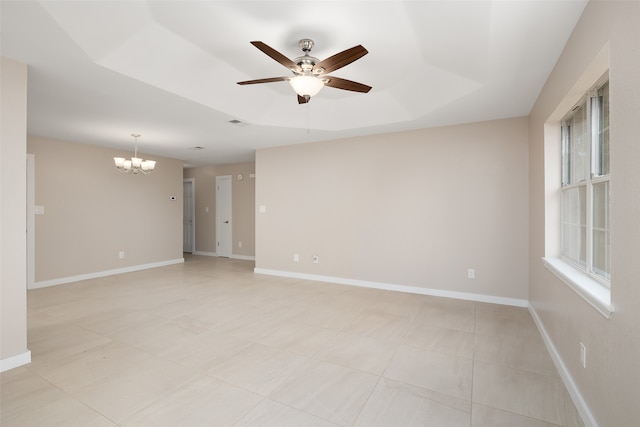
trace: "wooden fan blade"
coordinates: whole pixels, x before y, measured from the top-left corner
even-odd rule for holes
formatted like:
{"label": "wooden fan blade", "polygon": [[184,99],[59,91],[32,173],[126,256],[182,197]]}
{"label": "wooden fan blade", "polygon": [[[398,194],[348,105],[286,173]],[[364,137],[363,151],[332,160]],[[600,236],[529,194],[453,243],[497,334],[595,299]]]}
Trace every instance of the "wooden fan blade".
{"label": "wooden fan blade", "polygon": [[302,71],[301,67],[294,62],[293,61],[274,49],[264,43],[260,41],[254,41],[249,42],[256,47],[264,53],[290,70],[298,72]]}
{"label": "wooden fan blade", "polygon": [[340,78],[329,76],[323,77],[325,86],[333,87],[334,88],[352,91],[366,93],[370,91],[372,87],[356,82]]}
{"label": "wooden fan blade", "polygon": [[297,97],[298,99],[298,103],[301,104],[308,103],[310,99],[306,97],[298,95]]}
{"label": "wooden fan blade", "polygon": [[237,84],[242,85],[254,84],[267,83],[275,82],[286,81],[290,80],[290,77],[275,77],[273,78],[268,78],[260,79],[245,81],[237,82]]}
{"label": "wooden fan blade", "polygon": [[367,54],[368,52],[363,46],[359,45],[336,54],[326,59],[321,61],[314,66],[313,71],[320,74],[327,74],[351,63]]}

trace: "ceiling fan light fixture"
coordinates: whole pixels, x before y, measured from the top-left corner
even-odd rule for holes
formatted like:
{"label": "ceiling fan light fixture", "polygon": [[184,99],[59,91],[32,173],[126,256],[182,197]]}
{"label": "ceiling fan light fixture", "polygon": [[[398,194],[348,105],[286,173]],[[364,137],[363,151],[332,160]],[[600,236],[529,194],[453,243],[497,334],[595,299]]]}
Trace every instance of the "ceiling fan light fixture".
{"label": "ceiling fan light fixture", "polygon": [[358,45],[340,52],[321,61],[309,55],[314,43],[311,39],[302,39],[299,44],[304,54],[292,60],[261,41],[255,41],[249,42],[267,55],[293,72],[293,76],[284,76],[258,79],[236,82],[240,85],[247,85],[288,81],[297,95],[298,104],[305,104],[309,102],[310,98],[318,94],[324,85],[333,88],[363,93],[367,93],[372,87],[360,83],[327,75],[357,60],[369,52],[362,46]]}
{"label": "ceiling fan light fixture", "polygon": [[324,81],[316,77],[312,76],[300,75],[302,76],[297,76],[289,80],[289,82],[297,94],[303,97],[307,96],[312,97],[318,94],[320,90],[324,87]]}

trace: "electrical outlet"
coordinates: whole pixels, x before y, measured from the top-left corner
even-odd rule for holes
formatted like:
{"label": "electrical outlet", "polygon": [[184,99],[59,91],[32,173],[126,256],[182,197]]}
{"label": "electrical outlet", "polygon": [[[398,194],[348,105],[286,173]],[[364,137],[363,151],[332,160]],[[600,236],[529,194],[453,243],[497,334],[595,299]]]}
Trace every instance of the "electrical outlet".
{"label": "electrical outlet", "polygon": [[470,279],[474,279],[475,277],[475,269],[468,269],[468,278]]}
{"label": "electrical outlet", "polygon": [[243,247],[242,241],[239,241],[238,243],[238,247],[241,248]]}
{"label": "electrical outlet", "polygon": [[120,251],[119,254],[119,259],[124,259],[125,257],[125,253],[124,251]]}
{"label": "electrical outlet", "polygon": [[313,262],[315,263],[319,263],[319,256],[316,254],[314,254],[313,258]]}
{"label": "electrical outlet", "polygon": [[586,347],[581,341],[580,343],[580,362],[583,368],[586,368]]}
{"label": "electrical outlet", "polygon": [[295,262],[299,262],[299,253],[298,255],[297,253],[293,255],[293,261]]}

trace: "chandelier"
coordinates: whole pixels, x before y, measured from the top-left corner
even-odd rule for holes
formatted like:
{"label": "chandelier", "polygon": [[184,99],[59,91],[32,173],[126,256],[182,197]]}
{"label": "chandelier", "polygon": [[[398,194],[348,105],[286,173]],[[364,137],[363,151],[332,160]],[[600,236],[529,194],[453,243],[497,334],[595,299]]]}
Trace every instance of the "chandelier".
{"label": "chandelier", "polygon": [[115,165],[120,172],[131,174],[139,174],[137,173],[148,174],[155,169],[156,161],[150,160],[144,160],[137,157],[138,144],[136,139],[140,137],[140,134],[130,134],[135,138],[134,151],[134,157],[127,159],[119,157],[114,157]]}

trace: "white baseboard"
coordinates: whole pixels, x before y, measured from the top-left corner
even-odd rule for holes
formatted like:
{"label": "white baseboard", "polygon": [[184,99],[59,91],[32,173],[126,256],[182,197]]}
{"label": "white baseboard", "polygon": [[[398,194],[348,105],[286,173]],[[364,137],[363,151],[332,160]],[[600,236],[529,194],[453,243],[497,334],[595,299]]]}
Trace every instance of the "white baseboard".
{"label": "white baseboard", "polygon": [[292,272],[258,268],[254,268],[254,273],[269,275],[292,278],[340,284],[363,287],[387,290],[417,294],[451,298],[481,302],[522,307],[528,307],[528,301],[524,299],[509,298],[489,295],[469,293],[402,285],[342,278],[330,276],[324,276]]}
{"label": "white baseboard", "polygon": [[68,277],[37,282],[29,289],[34,289],[41,288],[74,282],[109,276],[119,274],[160,267],[165,266],[182,263],[184,262],[184,257],[176,259],[152,263],[133,266],[110,270]]}
{"label": "white baseboard", "polygon": [[[227,258],[233,259],[246,260],[255,261],[255,256],[240,255],[236,254],[233,254]],[[217,253],[210,252],[196,251],[192,254],[194,255],[198,255],[205,256],[218,257]]]}
{"label": "white baseboard", "polygon": [[0,372],[3,372],[31,363],[31,353],[28,349],[26,352],[0,360]]}
{"label": "white baseboard", "polygon": [[235,259],[253,261],[255,261],[255,256],[240,255],[232,254],[230,258]]}
{"label": "white baseboard", "polygon": [[194,251],[193,254],[194,255],[206,256],[217,257],[217,253],[213,252],[198,251]]}
{"label": "white baseboard", "polygon": [[582,420],[586,427],[598,427],[597,421],[591,412],[587,404],[574,381],[570,373],[556,348],[546,330],[534,307],[529,304],[529,310],[546,346],[555,366],[558,371],[561,378]]}

